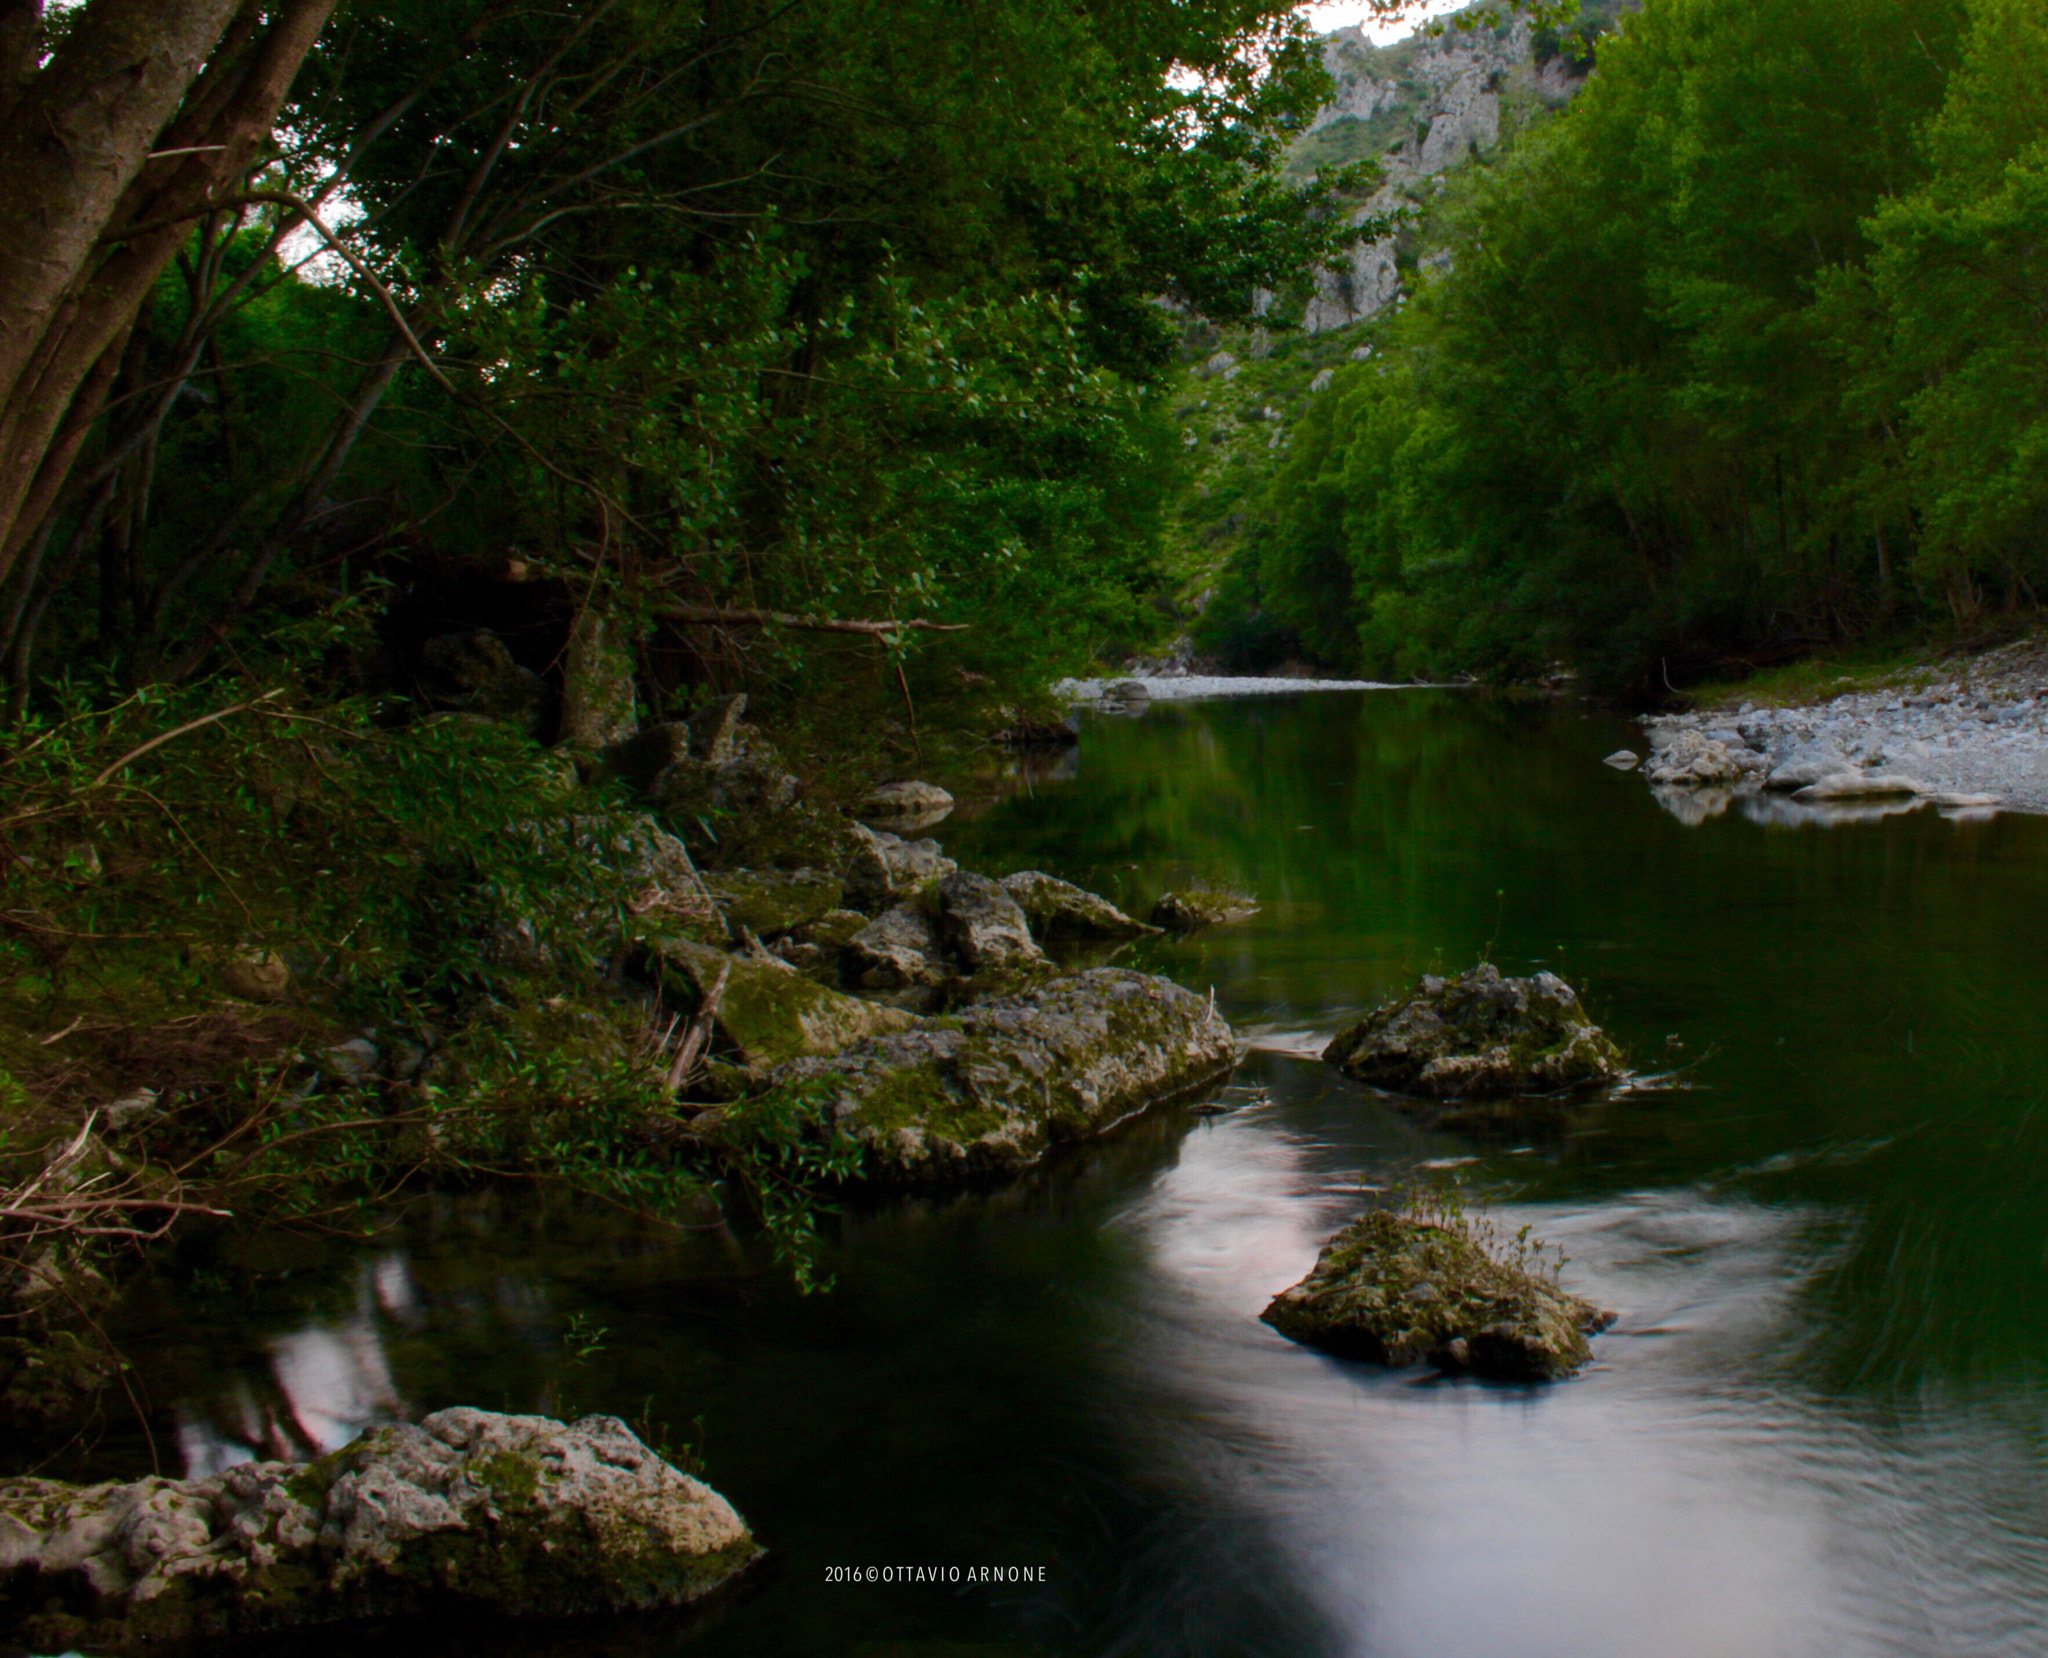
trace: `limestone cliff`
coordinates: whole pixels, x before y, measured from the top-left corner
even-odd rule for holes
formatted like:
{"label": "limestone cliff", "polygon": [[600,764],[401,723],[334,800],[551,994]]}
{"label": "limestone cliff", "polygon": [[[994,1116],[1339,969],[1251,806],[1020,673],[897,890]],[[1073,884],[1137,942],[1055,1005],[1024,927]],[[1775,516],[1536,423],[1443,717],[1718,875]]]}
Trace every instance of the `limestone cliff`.
{"label": "limestone cliff", "polygon": [[1334,166],[1373,159],[1380,167],[1379,185],[1351,211],[1354,224],[1386,226],[1392,233],[1362,238],[1352,246],[1347,265],[1319,273],[1302,322],[1311,333],[1348,326],[1384,309],[1401,294],[1401,231],[1438,187],[1443,173],[1497,145],[1503,133],[1569,101],[1592,71],[1591,43],[1635,0],[1591,0],[1567,29],[1534,28],[1525,16],[1490,22],[1470,12],[1387,47],[1375,46],[1357,26],[1324,37],[1324,62],[1337,83],[1335,97],[1314,119],[1290,157],[1290,171],[1304,177]]}

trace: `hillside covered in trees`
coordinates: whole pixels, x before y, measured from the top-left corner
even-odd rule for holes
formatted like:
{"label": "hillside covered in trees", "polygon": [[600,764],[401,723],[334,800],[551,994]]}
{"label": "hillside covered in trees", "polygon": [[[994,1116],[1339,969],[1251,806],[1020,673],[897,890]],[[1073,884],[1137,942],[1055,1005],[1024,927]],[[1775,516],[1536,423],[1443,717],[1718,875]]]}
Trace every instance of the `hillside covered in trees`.
{"label": "hillside covered in trees", "polygon": [[1612,693],[1646,697],[1705,674],[1849,640],[1980,631],[2001,613],[2035,608],[2048,565],[2048,266],[2048,15],[2021,0],[1917,4],[1836,0],[1653,0],[1588,47],[1599,67],[1565,113],[1509,131],[1497,151],[1457,172],[1430,211],[1426,256],[1403,278],[1408,301],[1345,332],[1329,378],[1250,482],[1228,490],[1235,548],[1197,641],[1246,666],[1294,653],[1324,667],[1384,676],[1532,677],[1563,663]]}

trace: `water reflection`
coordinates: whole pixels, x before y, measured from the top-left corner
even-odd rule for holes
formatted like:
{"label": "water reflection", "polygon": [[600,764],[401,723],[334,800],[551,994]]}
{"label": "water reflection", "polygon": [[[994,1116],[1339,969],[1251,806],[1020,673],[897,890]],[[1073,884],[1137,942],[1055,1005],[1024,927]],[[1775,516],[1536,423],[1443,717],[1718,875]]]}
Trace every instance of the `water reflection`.
{"label": "water reflection", "polygon": [[1999,806],[1961,797],[1951,801],[1935,796],[1890,796],[1839,800],[1803,801],[1789,794],[1718,786],[1687,787],[1654,784],[1649,793],[1660,808],[1688,827],[1696,827],[1738,808],[1743,819],[1762,826],[1779,828],[1832,827],[1875,822],[1920,811],[1932,804],[1944,820],[1961,823],[1984,823],[1999,815]]}
{"label": "water reflection", "polygon": [[[530,1200],[439,1199],[405,1212],[375,1244],[250,1255],[226,1297],[170,1285],[134,1314],[152,1334],[153,1396],[180,1399],[194,1471],[245,1455],[309,1454],[366,1421],[467,1403],[502,1409],[607,1410],[702,1441],[710,1473],[774,1548],[780,1571],[718,1621],[651,1636],[604,1629],[529,1650],[711,1658],[961,1648],[1177,1658],[1662,1658],[2021,1658],[2048,1627],[2048,1035],[2039,1021],[2039,917],[2048,903],[2048,823],[2008,816],[1966,834],[1889,802],[1819,808],[1752,797],[1773,827],[1828,821],[1830,834],[1755,834],[1732,800],[1691,828],[1599,760],[1626,732],[1570,709],[1407,694],[1153,708],[1144,720],[1092,724],[1081,771],[947,830],[948,852],[989,873],[1043,867],[1138,909],[1191,874],[1258,893],[1266,909],[1245,926],[1141,944],[1128,958],[1216,996],[1255,1048],[1221,1114],[1167,1113],[999,1191],[853,1207],[827,1241],[833,1295],[804,1299],[744,1235],[663,1233],[608,1212],[557,1214]],[[1459,1168],[1500,1193],[1498,1220],[1561,1245],[1569,1285],[1623,1315],[1580,1380],[1539,1391],[1374,1371],[1290,1345],[1256,1320],[1374,1185],[1424,1166]],[[1311,1057],[1344,1022],[1432,968],[1459,967],[1484,951],[1510,971],[1555,967],[1646,1069],[1686,1068],[1684,1090],[1641,1090],[1481,1133],[1363,1092]],[[826,1564],[992,1558],[1046,1564],[1047,1584],[997,1596],[830,1588]],[[495,1637],[398,1634],[391,1657],[499,1652]],[[599,1357],[578,1366],[561,1338],[570,1315],[605,1333]]]}
{"label": "water reflection", "polygon": [[417,1327],[426,1315],[404,1255],[388,1251],[357,1266],[357,1307],[349,1317],[310,1324],[272,1336],[264,1344],[267,1362],[262,1373],[235,1375],[218,1398],[185,1398],[177,1406],[177,1437],[187,1478],[201,1478],[252,1460],[306,1460],[343,1447],[371,1427],[407,1415],[386,1351],[386,1321]]}

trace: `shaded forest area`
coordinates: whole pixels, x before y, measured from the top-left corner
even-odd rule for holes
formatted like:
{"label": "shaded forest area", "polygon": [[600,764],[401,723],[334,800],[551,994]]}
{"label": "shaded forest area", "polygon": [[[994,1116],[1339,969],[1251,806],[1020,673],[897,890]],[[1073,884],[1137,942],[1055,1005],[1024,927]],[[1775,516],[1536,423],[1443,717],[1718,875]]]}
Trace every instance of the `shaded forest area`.
{"label": "shaded forest area", "polygon": [[787,1098],[738,1114],[720,1152],[690,1137],[678,1089],[702,1077],[719,989],[680,987],[645,961],[649,935],[752,938],[712,870],[839,866],[851,855],[843,806],[952,741],[984,743],[1062,672],[1160,629],[1159,529],[1177,450],[1162,396],[1186,311],[1249,320],[1254,292],[1299,280],[1342,235],[1328,194],[1282,181],[1283,146],[1329,92],[1311,35],[1282,0],[999,0],[965,9],[933,0],[81,0],[0,0],[0,1294],[0,1416],[112,1387],[122,1372],[103,1342],[60,1347],[106,1290],[87,1267],[108,1244],[156,1240],[191,1216],[335,1217],[420,1174],[452,1181],[565,1175],[615,1201],[678,1215],[730,1177],[799,1264],[813,1186],[837,1167]]}
{"label": "shaded forest area", "polygon": [[1241,664],[1294,651],[1325,667],[1374,675],[1527,679],[1564,664],[1603,692],[1636,700],[1816,648],[1947,635],[1968,639],[2038,610],[2048,554],[2048,15],[2028,0],[1653,0],[1597,46],[1598,71],[1570,108],[1458,175],[1438,214],[1450,267],[1419,283],[1406,306],[1359,327],[1372,360],[1341,365],[1249,506],[1246,540],[1197,633],[1199,643]]}

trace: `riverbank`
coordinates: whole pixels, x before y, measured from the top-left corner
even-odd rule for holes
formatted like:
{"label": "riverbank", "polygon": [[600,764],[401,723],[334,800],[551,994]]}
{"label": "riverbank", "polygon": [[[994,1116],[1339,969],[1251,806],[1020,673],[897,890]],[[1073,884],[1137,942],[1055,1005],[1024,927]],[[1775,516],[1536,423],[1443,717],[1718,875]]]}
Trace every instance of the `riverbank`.
{"label": "riverbank", "polygon": [[1679,756],[1721,746],[1735,766],[1716,759],[1681,782],[1710,787],[1807,789],[1829,772],[1861,778],[1871,797],[1891,786],[1898,797],[1975,802],[1952,810],[2048,812],[2048,639],[2034,636],[1969,657],[1941,659],[1835,681],[1846,687],[1835,694],[1775,698],[1769,675],[1748,692],[1739,687],[1702,708],[1644,721],[1651,748],[1644,772],[1655,784]]}
{"label": "riverbank", "polygon": [[1079,705],[1133,700],[1136,694],[1125,690],[1129,687],[1141,687],[1144,698],[1153,701],[1181,701],[1217,697],[1243,697],[1317,691],[1393,690],[1415,688],[1404,684],[1349,680],[1276,677],[1213,676],[1188,674],[1169,676],[1125,676],[1114,678],[1061,680],[1052,687],[1055,695]]}

